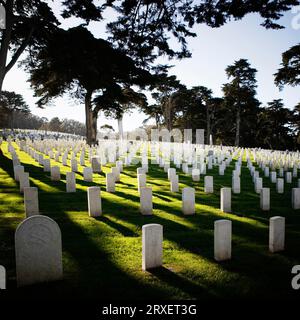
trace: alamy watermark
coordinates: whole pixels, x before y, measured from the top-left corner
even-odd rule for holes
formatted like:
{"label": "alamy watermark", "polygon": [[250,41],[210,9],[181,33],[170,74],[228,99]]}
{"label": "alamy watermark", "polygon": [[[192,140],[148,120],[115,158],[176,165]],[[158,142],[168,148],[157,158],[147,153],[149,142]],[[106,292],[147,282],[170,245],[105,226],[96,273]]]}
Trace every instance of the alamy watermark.
{"label": "alamy watermark", "polygon": [[295,16],[292,18],[291,25],[294,30],[299,30],[300,28],[300,6],[296,6],[292,8],[292,12]]}
{"label": "alamy watermark", "polygon": [[0,4],[0,29],[5,29],[6,27],[6,12],[5,8],[3,4]]}
{"label": "alamy watermark", "polygon": [[300,265],[295,265],[292,269],[292,271],[291,271],[293,275],[295,275],[292,279],[291,285],[294,290],[299,290],[300,288]]}
{"label": "alamy watermark", "polygon": [[6,272],[5,268],[1,265],[0,266],[0,289],[6,289]]}

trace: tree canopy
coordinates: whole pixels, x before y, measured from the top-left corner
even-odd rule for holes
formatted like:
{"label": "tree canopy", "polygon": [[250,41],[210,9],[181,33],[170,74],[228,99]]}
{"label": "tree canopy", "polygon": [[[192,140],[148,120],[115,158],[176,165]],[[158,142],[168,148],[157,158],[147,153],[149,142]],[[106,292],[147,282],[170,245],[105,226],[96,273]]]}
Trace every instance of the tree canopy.
{"label": "tree canopy", "polygon": [[282,54],[282,60],[281,67],[275,75],[275,84],[281,88],[285,85],[298,86],[300,83],[300,44],[297,44]]}

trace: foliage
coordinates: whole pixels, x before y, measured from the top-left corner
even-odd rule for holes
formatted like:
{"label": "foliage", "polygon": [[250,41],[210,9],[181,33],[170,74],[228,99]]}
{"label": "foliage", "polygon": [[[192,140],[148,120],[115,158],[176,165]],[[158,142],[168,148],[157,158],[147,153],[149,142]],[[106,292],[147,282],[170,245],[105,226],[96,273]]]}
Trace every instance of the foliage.
{"label": "foliage", "polygon": [[281,90],[284,85],[287,85],[296,86],[300,84],[300,44],[299,44],[292,47],[288,50],[282,54],[282,60],[281,67],[275,75],[275,84],[281,88]]}

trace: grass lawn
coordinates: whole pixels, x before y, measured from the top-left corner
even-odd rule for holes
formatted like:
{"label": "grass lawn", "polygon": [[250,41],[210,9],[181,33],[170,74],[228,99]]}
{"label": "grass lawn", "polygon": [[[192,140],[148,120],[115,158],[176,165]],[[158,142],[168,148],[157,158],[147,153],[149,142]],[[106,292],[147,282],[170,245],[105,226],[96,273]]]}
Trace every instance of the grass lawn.
{"label": "grass lawn", "polygon": [[[203,299],[226,298],[299,298],[300,292],[291,288],[292,275],[291,270],[293,266],[300,263],[300,210],[291,210],[291,188],[297,186],[297,179],[290,185],[285,184],[285,194],[276,194],[275,186],[265,177],[262,185],[271,188],[271,211],[266,213],[259,209],[259,195],[255,194],[249,170],[244,161],[241,176],[241,194],[232,196],[232,214],[224,214],[219,209],[220,187],[231,187],[231,173],[235,164],[225,170],[225,176],[219,176],[217,168],[207,171],[207,175],[214,175],[214,194],[204,194],[203,175],[200,182],[192,182],[191,177],[180,172],[180,190],[187,185],[196,188],[196,216],[183,216],[181,209],[181,193],[171,193],[166,173],[157,165],[150,165],[146,183],[153,188],[153,203],[154,211],[152,216],[142,216],[139,212],[139,195],[137,191],[136,166],[125,167],[121,175],[121,181],[116,184],[116,192],[112,194],[105,191],[105,173],[111,169],[106,165],[101,174],[94,174],[94,183],[83,182],[82,167],[78,166],[80,173],[76,174],[78,192],[66,194],[65,189],[66,172],[70,170],[70,166],[63,166],[51,159],[51,165],[61,165],[62,180],[58,182],[51,182],[49,173],[44,173],[42,167],[13,143],[26,172],[30,172],[30,185],[38,187],[40,212],[54,219],[60,227],[62,234],[64,279],[53,283],[24,287],[17,290],[16,283],[14,246],[14,233],[18,225],[24,218],[23,196],[19,192],[18,184],[13,179],[13,167],[7,148],[7,142],[2,142],[1,149],[4,155],[0,155],[0,264],[6,267],[8,280],[5,295],[9,298],[59,298],[140,299]],[[163,251],[163,267],[149,272],[142,272],[141,267],[141,231],[143,224],[156,223],[163,225],[164,234]],[[213,231],[215,219],[232,219],[233,240],[232,247],[232,260],[222,263],[215,263],[213,256]],[[278,215],[286,217],[286,250],[279,254],[268,253],[268,232],[269,218]],[[87,187],[97,185],[101,187],[103,216],[96,218],[89,217],[87,211]]]}

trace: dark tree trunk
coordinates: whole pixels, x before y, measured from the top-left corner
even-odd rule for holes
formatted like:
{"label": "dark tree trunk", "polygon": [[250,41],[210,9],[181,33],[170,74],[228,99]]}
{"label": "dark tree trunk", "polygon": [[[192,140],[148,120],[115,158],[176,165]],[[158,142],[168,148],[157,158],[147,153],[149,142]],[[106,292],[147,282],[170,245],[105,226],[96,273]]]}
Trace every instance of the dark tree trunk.
{"label": "dark tree trunk", "polygon": [[92,108],[91,101],[92,95],[92,91],[87,91],[85,98],[85,105],[86,125],[86,137],[87,143],[91,146],[95,144],[96,144],[97,126],[97,117],[95,117]]}
{"label": "dark tree trunk", "polygon": [[240,139],[240,123],[241,119],[240,114],[240,107],[239,105],[237,109],[236,120],[236,129],[235,146],[238,147],[239,147]]}
{"label": "dark tree trunk", "polygon": [[211,144],[210,143],[211,127],[211,116],[209,111],[209,107],[207,105],[206,107],[206,111],[207,127],[207,145]]}

